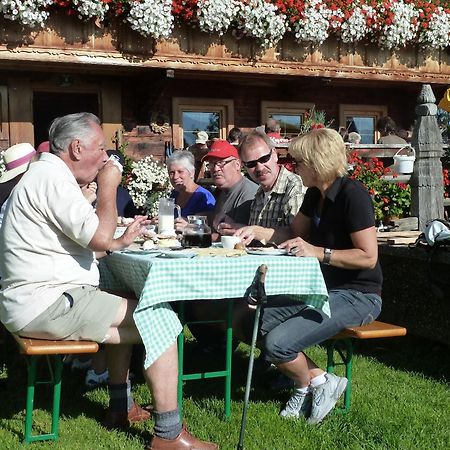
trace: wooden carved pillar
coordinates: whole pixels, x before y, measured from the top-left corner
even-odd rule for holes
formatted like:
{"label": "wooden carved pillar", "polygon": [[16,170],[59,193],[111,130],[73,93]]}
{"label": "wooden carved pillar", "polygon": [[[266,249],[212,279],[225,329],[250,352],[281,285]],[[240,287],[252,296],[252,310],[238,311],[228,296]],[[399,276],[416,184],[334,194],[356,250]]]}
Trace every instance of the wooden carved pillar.
{"label": "wooden carved pillar", "polygon": [[437,108],[433,92],[429,84],[424,84],[418,97],[415,110],[416,116],[412,139],[412,145],[416,152],[416,160],[410,182],[412,190],[412,215],[419,218],[419,230],[423,230],[427,221],[436,218],[444,218],[443,196],[444,197],[443,185],[442,164],[440,159],[443,154],[443,142],[436,118]]}

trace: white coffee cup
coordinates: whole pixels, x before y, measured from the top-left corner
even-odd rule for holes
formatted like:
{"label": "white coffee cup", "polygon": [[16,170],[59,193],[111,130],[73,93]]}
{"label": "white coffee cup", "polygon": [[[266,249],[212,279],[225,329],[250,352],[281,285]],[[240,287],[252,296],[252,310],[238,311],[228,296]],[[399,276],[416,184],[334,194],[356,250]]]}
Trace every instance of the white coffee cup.
{"label": "white coffee cup", "polygon": [[234,247],[236,244],[241,242],[241,240],[239,237],[235,236],[221,236],[221,243],[223,248],[232,249],[234,249]]}

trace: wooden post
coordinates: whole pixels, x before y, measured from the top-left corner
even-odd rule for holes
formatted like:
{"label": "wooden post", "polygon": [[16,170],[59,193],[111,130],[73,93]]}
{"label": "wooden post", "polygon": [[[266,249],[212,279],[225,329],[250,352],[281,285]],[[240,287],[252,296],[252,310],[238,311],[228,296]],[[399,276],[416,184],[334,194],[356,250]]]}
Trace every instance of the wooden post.
{"label": "wooden post", "polygon": [[416,160],[410,182],[412,190],[412,215],[419,218],[419,230],[423,230],[427,221],[432,219],[445,217],[443,203],[444,194],[441,158],[443,154],[443,145],[441,133],[439,129],[436,117],[437,109],[435,96],[429,84],[424,84],[418,97],[415,110],[416,116],[412,139],[412,145],[416,152]]}

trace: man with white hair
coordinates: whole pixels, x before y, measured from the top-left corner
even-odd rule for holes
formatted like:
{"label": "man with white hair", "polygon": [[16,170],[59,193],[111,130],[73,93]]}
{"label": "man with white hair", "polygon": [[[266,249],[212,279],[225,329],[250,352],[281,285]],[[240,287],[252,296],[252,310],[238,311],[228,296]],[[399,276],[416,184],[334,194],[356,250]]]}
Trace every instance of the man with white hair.
{"label": "man with white hair", "polygon": [[[45,153],[24,175],[11,195],[0,236],[0,250],[4,256],[0,260],[0,268],[3,274],[0,296],[0,319],[9,331],[18,335],[40,339],[71,340],[91,340],[106,344],[109,375],[109,407],[103,423],[107,428],[120,428],[150,418],[150,413],[133,402],[129,380],[129,368],[132,345],[142,341],[133,319],[133,313],[137,305],[136,299],[122,297],[99,290],[99,274],[94,252],[107,252],[125,247],[144,231],[148,219],[144,216],[137,217],[121,238],[113,239],[117,223],[116,194],[122,174],[106,154],[105,137],[98,118],[90,113],[77,113],[54,119],[49,131],[50,153]],[[180,420],[177,405],[177,390],[178,374],[176,341],[143,373],[153,394],[155,426],[153,439],[148,449],[159,450],[167,449],[178,450],[186,449],[215,450],[217,445],[200,441],[186,431]],[[80,188],[96,179],[98,187],[96,211],[84,197]]]}

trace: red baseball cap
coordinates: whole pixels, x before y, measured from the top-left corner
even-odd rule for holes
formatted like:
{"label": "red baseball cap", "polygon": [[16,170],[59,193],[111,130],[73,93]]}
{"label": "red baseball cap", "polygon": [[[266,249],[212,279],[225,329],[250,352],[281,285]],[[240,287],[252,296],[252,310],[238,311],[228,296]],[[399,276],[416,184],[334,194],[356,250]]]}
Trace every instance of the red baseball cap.
{"label": "red baseball cap", "polygon": [[239,157],[236,147],[232,145],[226,140],[217,140],[212,143],[209,152],[203,157],[203,161],[204,160],[210,157],[216,157],[214,158],[224,159],[228,157],[233,157],[238,159]]}

